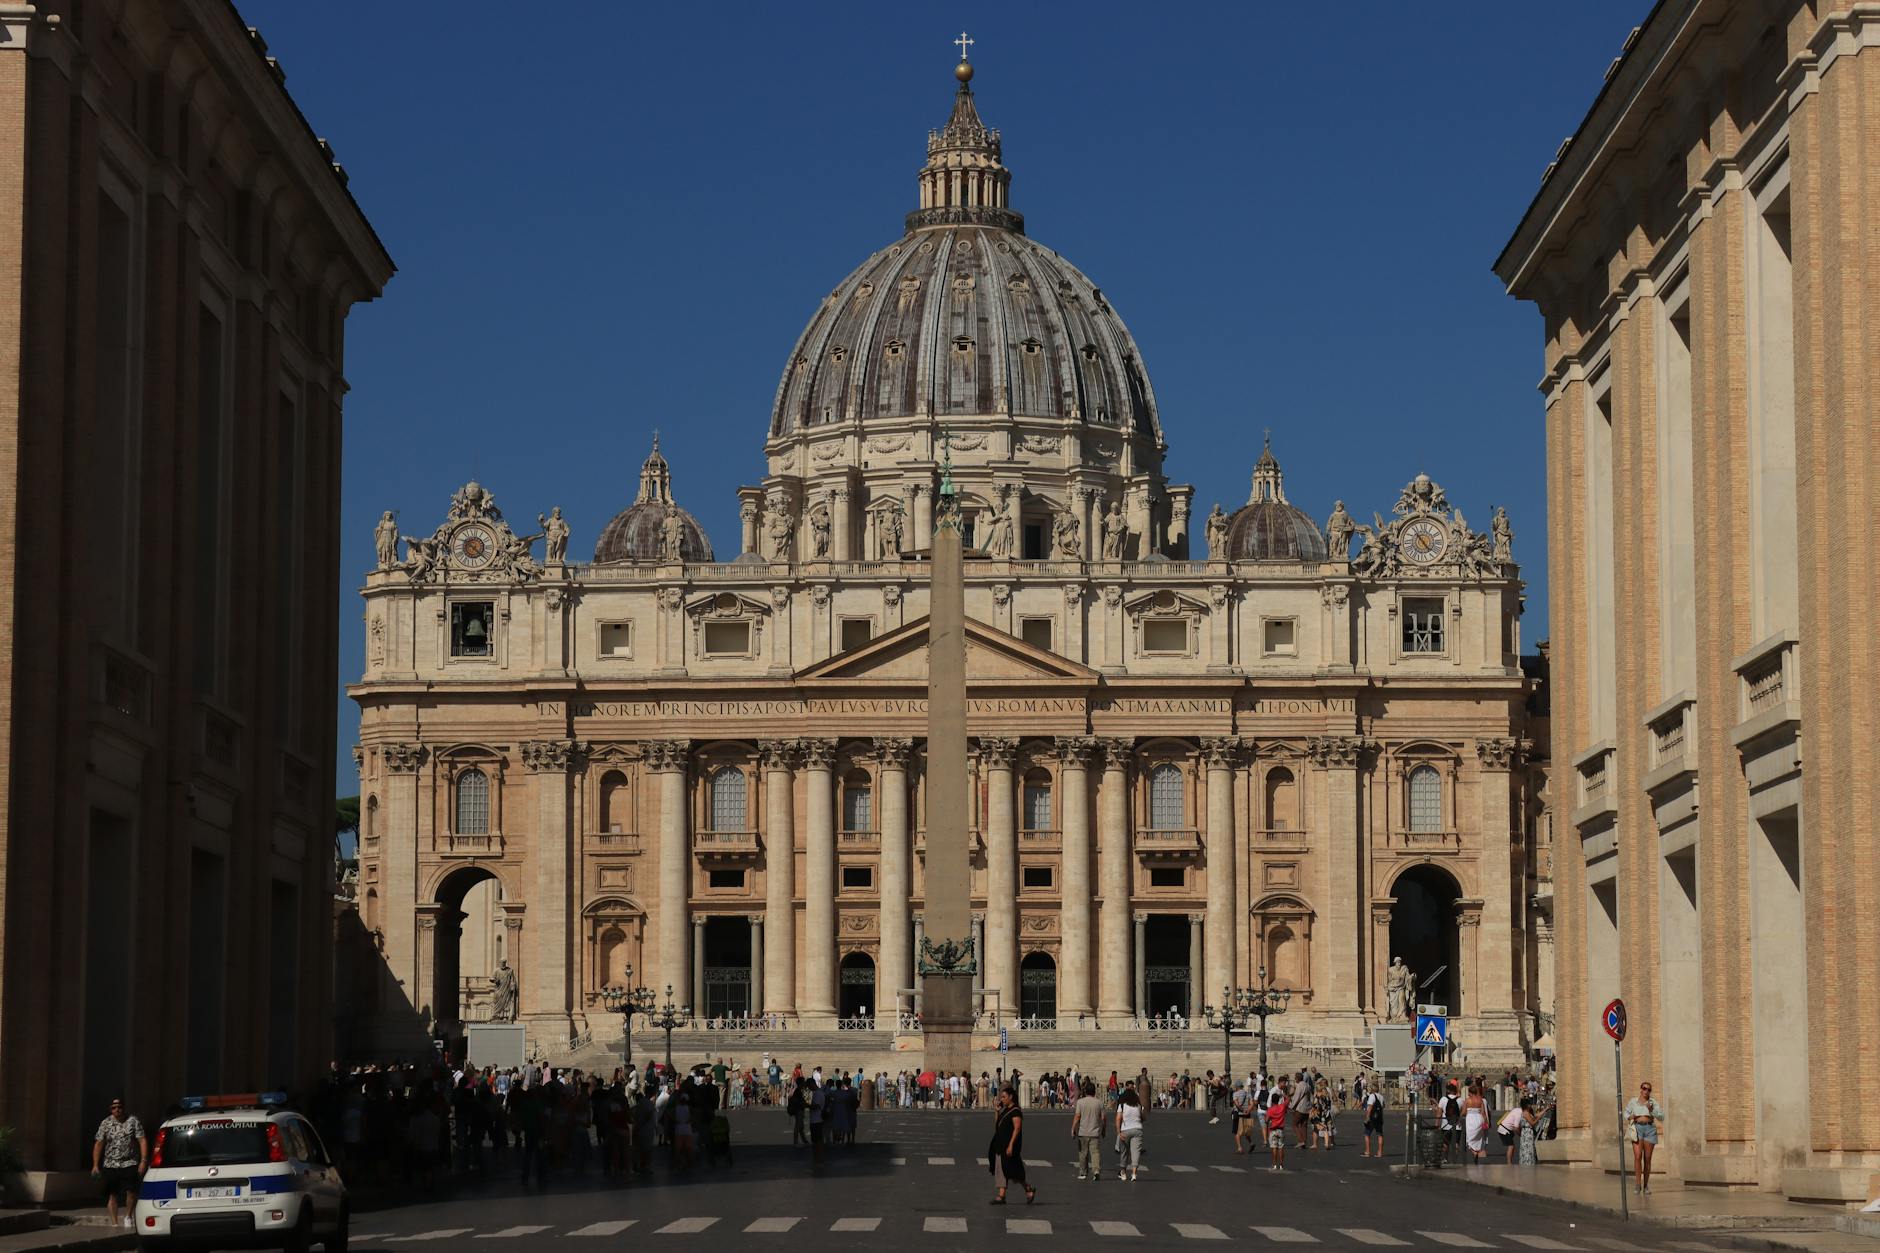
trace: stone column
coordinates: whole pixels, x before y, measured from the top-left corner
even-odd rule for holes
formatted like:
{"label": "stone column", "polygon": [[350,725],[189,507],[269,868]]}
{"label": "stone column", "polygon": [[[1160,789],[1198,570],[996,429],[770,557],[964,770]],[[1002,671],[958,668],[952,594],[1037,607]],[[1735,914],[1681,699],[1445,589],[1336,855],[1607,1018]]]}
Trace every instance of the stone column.
{"label": "stone column", "polygon": [[410,986],[413,1006],[430,1021],[434,1021],[437,1015],[436,962],[439,920],[439,907],[434,904],[420,906],[415,913],[414,950],[415,974]]}
{"label": "stone column", "polygon": [[532,777],[536,809],[531,855],[534,870],[530,906],[531,925],[526,946],[529,956],[519,981],[525,1012],[544,1034],[569,1034],[574,1006],[574,908],[572,895],[575,884],[572,825],[569,819],[569,773],[578,758],[580,746],[573,740],[528,741],[521,746],[522,761]]}
{"label": "stone column", "polygon": [[1229,738],[1203,740],[1201,745],[1206,768],[1207,814],[1206,850],[1208,939],[1205,951],[1205,988],[1210,998],[1221,988],[1235,986],[1236,841],[1233,789],[1235,766],[1242,750],[1238,740]]}
{"label": "stone column", "polygon": [[1013,767],[1016,754],[1015,739],[981,738],[978,752],[985,772],[987,828],[986,835],[987,885],[985,987],[997,990],[1000,1004],[1015,1012],[1019,993],[1017,958],[1017,856]]}
{"label": "stone column", "polygon": [[1513,891],[1510,840],[1512,832],[1510,770],[1518,758],[1518,742],[1508,737],[1477,740],[1476,747],[1480,764],[1480,883],[1483,902],[1478,975],[1480,999],[1469,1011],[1474,1016],[1510,1016],[1518,1009],[1514,995],[1515,896]]}
{"label": "stone column", "polygon": [[882,1006],[899,1005],[900,990],[913,986],[914,974],[909,912],[912,889],[907,770],[913,742],[904,738],[881,738],[874,741],[879,765],[878,795],[880,840],[879,917],[880,961],[877,971],[876,999]]}
{"label": "stone column", "polygon": [[1314,1005],[1333,1015],[1358,1017],[1360,1009],[1360,956],[1361,904],[1368,896],[1368,881],[1364,874],[1359,807],[1360,768],[1365,755],[1376,748],[1375,741],[1353,736],[1324,736],[1308,740],[1307,755],[1326,774],[1326,827],[1318,841],[1325,850],[1325,906],[1314,928],[1315,942],[1323,945],[1326,959],[1319,968],[1327,972],[1327,987],[1322,995],[1314,987]]}
{"label": "stone column", "polygon": [[[1198,1018],[1202,1006],[1208,1002],[1213,994],[1203,980],[1204,944],[1204,924],[1207,914],[1188,914],[1188,920],[1190,928],[1189,945],[1189,1003],[1187,1014],[1190,1019]],[[1210,933],[1222,928],[1207,928]]]}
{"label": "stone column", "polygon": [[[427,756],[424,746],[414,743],[396,743],[379,746],[380,757],[387,774],[385,824],[381,837],[384,863],[383,903],[384,957],[392,977],[400,985],[398,994],[413,1010],[421,1009],[419,956],[416,934],[418,831],[418,774]],[[396,1013],[396,1003],[385,1008]]]}
{"label": "stone column", "polygon": [[1090,801],[1087,769],[1097,742],[1085,737],[1060,737],[1057,742],[1060,759],[1060,820],[1062,847],[1062,868],[1058,986],[1058,1016],[1062,1021],[1093,1011],[1090,964],[1092,911]]}
{"label": "stone column", "polygon": [[932,511],[933,488],[931,483],[922,482],[912,485],[913,506],[911,534],[904,535],[903,546],[906,551],[930,551],[934,524]]}
{"label": "stone column", "polygon": [[649,986],[671,985],[680,996],[687,985],[690,968],[688,914],[689,910],[690,860],[687,802],[687,743],[654,741],[644,745],[646,769],[657,777],[659,802],[658,875],[658,907],[659,962]]}
{"label": "stone column", "polygon": [[788,1016],[796,1012],[796,951],[794,795],[792,768],[799,752],[796,744],[786,739],[759,742],[766,800],[766,814],[764,835],[765,911],[773,935],[765,954],[762,1010]]}
{"label": "stone column", "polygon": [[706,919],[703,915],[694,915],[691,920],[692,932],[691,991],[690,1005],[696,1016],[705,1014],[706,996],[705,948],[704,934]]}
{"label": "stone column", "polygon": [[1024,557],[1024,537],[1022,511],[1024,490],[1021,484],[1013,483],[1003,486],[1001,503],[1008,517],[1012,539],[1012,555],[1015,559]]}
{"label": "stone column", "polygon": [[831,495],[833,501],[832,518],[832,555],[835,560],[844,561],[854,560],[853,516],[851,507],[852,491],[846,487],[839,487],[832,490]]}
{"label": "stone column", "polygon": [[[1098,1012],[1103,1018],[1129,1018],[1141,1005],[1139,994],[1132,996],[1132,988],[1140,981],[1131,975],[1131,895],[1133,872],[1129,830],[1128,766],[1134,749],[1128,740],[1116,739],[1101,741],[1104,757],[1098,829],[1102,900],[1099,918],[1099,967]],[[1141,932],[1138,926],[1134,962],[1138,975],[1141,969]]]}
{"label": "stone column", "polygon": [[1389,1007],[1385,984],[1390,956],[1389,949],[1391,909],[1374,903],[1372,909],[1372,940],[1370,960],[1365,965],[1369,972],[1368,984],[1360,990],[1360,1005],[1378,1021],[1386,1021]]}
{"label": "stone column", "polygon": [[1134,930],[1134,999],[1137,1016],[1148,1015],[1146,980],[1146,929],[1147,913],[1137,912],[1133,914]]}
{"label": "stone column", "polygon": [[763,915],[753,915],[749,917],[751,956],[751,969],[749,997],[749,1012],[752,1017],[763,1013],[765,978],[764,919]]}
{"label": "stone column", "polygon": [[972,915],[972,934],[977,957],[972,985],[976,1013],[983,1009],[984,975],[985,929],[985,913],[975,911]]}
{"label": "stone column", "polygon": [[[922,1010],[922,981],[919,975],[918,957],[924,937],[924,915],[916,913],[912,917],[913,948],[914,966],[916,976],[913,985],[913,1012],[918,1015]],[[976,961],[975,986],[979,977],[978,971],[983,969],[983,955]],[[976,953],[983,954],[983,949],[976,949]]]}
{"label": "stone column", "polygon": [[806,850],[804,900],[804,969],[801,1012],[805,1015],[833,1018],[837,1012],[836,903],[836,868],[837,862],[832,771],[836,746],[834,740],[804,740],[803,757],[806,780]]}

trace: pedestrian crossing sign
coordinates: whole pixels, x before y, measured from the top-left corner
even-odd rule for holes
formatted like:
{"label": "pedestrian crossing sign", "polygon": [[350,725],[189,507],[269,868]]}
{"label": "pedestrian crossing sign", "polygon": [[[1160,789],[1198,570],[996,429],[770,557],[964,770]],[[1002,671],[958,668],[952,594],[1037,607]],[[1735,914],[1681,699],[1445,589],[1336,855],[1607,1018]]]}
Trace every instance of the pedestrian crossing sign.
{"label": "pedestrian crossing sign", "polygon": [[1416,1042],[1419,1047],[1442,1048],[1447,1045],[1447,1017],[1438,1015],[1419,1015],[1417,1019],[1416,1034]]}

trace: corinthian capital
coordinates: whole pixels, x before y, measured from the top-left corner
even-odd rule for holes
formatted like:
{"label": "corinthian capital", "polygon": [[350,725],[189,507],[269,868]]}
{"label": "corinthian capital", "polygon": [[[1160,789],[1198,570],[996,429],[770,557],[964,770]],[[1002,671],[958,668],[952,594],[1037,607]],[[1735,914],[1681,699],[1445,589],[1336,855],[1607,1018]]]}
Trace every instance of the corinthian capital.
{"label": "corinthian capital", "polygon": [[1245,747],[1239,739],[1232,737],[1202,739],[1201,746],[1204,763],[1208,768],[1215,769],[1225,768],[1231,769],[1240,763]]}
{"label": "corinthian capital", "polygon": [[685,741],[647,741],[642,745],[643,759],[647,770],[655,772],[682,771],[686,768],[689,754],[689,744]]}
{"label": "corinthian capital", "polygon": [[1011,769],[1014,764],[1018,745],[1016,739],[992,737],[979,737],[976,746],[980,759],[991,769]]}
{"label": "corinthian capital", "polygon": [[388,772],[409,774],[416,773],[425,759],[426,751],[422,744],[412,743],[387,743],[379,746],[381,758]]}
{"label": "corinthian capital", "polygon": [[1065,766],[1082,770],[1087,768],[1097,750],[1098,741],[1093,737],[1056,737],[1055,746],[1061,763]]}
{"label": "corinthian capital", "polygon": [[1356,769],[1361,763],[1362,755],[1376,749],[1376,741],[1364,737],[1352,736],[1320,736],[1309,738],[1307,745],[1307,755],[1314,764],[1322,768],[1339,768]]}
{"label": "corinthian capital", "polygon": [[533,772],[566,772],[576,763],[583,747],[574,739],[524,742],[521,746],[521,757],[526,768]]}
{"label": "corinthian capital", "polygon": [[769,771],[789,771],[793,769],[800,755],[799,744],[793,740],[764,740],[759,743],[760,760],[762,769]]}
{"label": "corinthian capital", "polygon": [[1107,769],[1127,771],[1134,754],[1134,744],[1132,739],[1125,737],[1096,738],[1097,746],[1103,757]]}
{"label": "corinthian capital", "polygon": [[1485,770],[1506,771],[1518,762],[1523,746],[1522,742],[1513,738],[1491,737],[1477,740],[1475,745],[1479,760]]}
{"label": "corinthian capital", "polygon": [[806,739],[800,741],[804,768],[810,770],[828,771],[834,768],[837,745],[834,739]]}
{"label": "corinthian capital", "polygon": [[911,739],[895,737],[879,737],[874,740],[874,748],[880,766],[884,769],[905,770],[912,753],[913,745]]}

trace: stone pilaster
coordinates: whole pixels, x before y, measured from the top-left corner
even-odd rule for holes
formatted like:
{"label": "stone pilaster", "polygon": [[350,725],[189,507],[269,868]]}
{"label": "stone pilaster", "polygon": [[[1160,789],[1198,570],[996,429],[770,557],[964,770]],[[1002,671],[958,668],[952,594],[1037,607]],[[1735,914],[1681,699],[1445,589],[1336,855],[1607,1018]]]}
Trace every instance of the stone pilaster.
{"label": "stone pilaster", "polygon": [[1102,900],[1099,918],[1099,970],[1098,1013],[1105,1018],[1128,1018],[1140,1008],[1140,1000],[1133,993],[1132,962],[1140,971],[1140,934],[1135,949],[1131,947],[1133,867],[1129,828],[1129,764],[1134,750],[1129,740],[1114,739],[1101,741],[1104,763],[1100,790],[1098,831]]}
{"label": "stone pilaster", "polygon": [[1208,997],[1216,996],[1218,988],[1235,986],[1236,844],[1233,789],[1235,768],[1242,755],[1242,745],[1233,738],[1202,740],[1202,752],[1206,773],[1206,798],[1207,814],[1206,853],[1208,933],[1205,954],[1205,989]]}
{"label": "stone pilaster", "polygon": [[1314,988],[1314,1004],[1329,1013],[1358,1016],[1360,1006],[1361,936],[1360,908],[1369,891],[1361,853],[1359,798],[1361,769],[1366,754],[1376,751],[1375,741],[1355,736],[1322,736],[1308,740],[1307,755],[1326,776],[1326,827],[1320,842],[1324,848],[1325,898],[1321,925],[1314,928],[1315,939],[1325,945],[1325,960],[1319,968],[1329,973],[1325,990]]}
{"label": "stone pilaster", "polygon": [[833,773],[836,746],[833,740],[812,739],[803,742],[807,824],[804,899],[803,989],[800,1012],[804,1015],[833,1018],[838,1008],[836,937],[836,848]]}
{"label": "stone pilaster", "polygon": [[770,931],[769,944],[765,954],[763,990],[765,999],[757,1006],[764,1011],[790,1015],[796,1010],[796,948],[794,798],[793,767],[799,752],[793,741],[762,741],[759,746],[766,798],[766,823],[764,832],[765,908]]}
{"label": "stone pilaster", "polygon": [[420,1009],[420,969],[415,916],[400,906],[417,899],[418,813],[418,775],[428,755],[425,747],[414,742],[379,745],[380,757],[387,775],[384,835],[381,844],[385,880],[384,959],[401,993],[413,1009]]}
{"label": "stone pilaster", "polygon": [[659,807],[658,848],[658,965],[653,968],[649,986],[671,985],[682,995],[688,984],[690,961],[688,915],[691,876],[687,803],[688,746],[685,742],[655,741],[643,745],[645,769],[655,777]]}
{"label": "stone pilaster", "polygon": [[693,915],[691,919],[692,934],[691,947],[691,982],[690,1005],[695,1014],[703,1016],[706,1012],[705,941],[704,935],[706,919],[703,915]]}
{"label": "stone pilaster", "polygon": [[985,840],[987,868],[986,988],[997,990],[1001,1004],[1015,1014],[1018,1005],[1017,916],[1017,857],[1013,766],[1016,754],[1016,740],[980,738],[977,746],[987,791]]}
{"label": "stone pilaster", "polygon": [[762,914],[749,915],[751,959],[750,1013],[754,1016],[764,1013],[765,979],[765,920]]}
{"label": "stone pilaster", "polygon": [[907,766],[912,750],[911,739],[883,738],[874,741],[880,770],[877,791],[879,807],[880,853],[879,897],[880,902],[879,935],[880,942],[876,999],[881,1006],[898,1006],[900,989],[912,987],[915,975],[912,958],[910,903],[912,892]]}
{"label": "stone pilaster", "polygon": [[1085,737],[1060,737],[1057,742],[1060,761],[1061,857],[1062,869],[1057,1010],[1059,1019],[1070,1019],[1093,1011],[1090,957],[1092,940],[1092,857],[1088,768],[1097,743]]}
{"label": "stone pilaster", "polygon": [[1191,1019],[1199,1018],[1202,1006],[1208,1003],[1212,994],[1204,983],[1204,966],[1207,932],[1215,929],[1206,926],[1206,914],[1192,913],[1187,916],[1189,927],[1189,978],[1188,982],[1189,1002],[1187,1013]]}
{"label": "stone pilaster", "polygon": [[530,774],[536,803],[536,818],[531,847],[534,876],[531,905],[532,925],[525,939],[530,956],[520,988],[526,1014],[543,1035],[568,1035],[576,1007],[575,993],[573,828],[569,813],[570,771],[578,767],[582,746],[574,740],[526,741],[521,747],[522,762]]}
{"label": "stone pilaster", "polygon": [[1480,884],[1483,902],[1479,977],[1480,1001],[1471,1011],[1475,1016],[1512,1016],[1516,1011],[1514,930],[1517,913],[1512,860],[1511,771],[1520,755],[1520,742],[1512,738],[1484,738],[1475,743],[1481,768],[1479,829],[1482,843]]}

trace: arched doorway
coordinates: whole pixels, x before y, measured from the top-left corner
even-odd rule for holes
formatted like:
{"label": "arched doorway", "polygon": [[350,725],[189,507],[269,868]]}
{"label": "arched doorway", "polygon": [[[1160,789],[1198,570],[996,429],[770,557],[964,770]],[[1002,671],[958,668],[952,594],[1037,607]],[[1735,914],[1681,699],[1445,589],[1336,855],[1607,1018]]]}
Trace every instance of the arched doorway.
{"label": "arched doorway", "polygon": [[867,1017],[873,1012],[877,1004],[875,993],[875,963],[867,953],[851,952],[843,958],[839,969],[840,999],[840,1014],[843,1019],[858,1019]]}
{"label": "arched doorway", "polygon": [[[1404,872],[1394,883],[1389,958],[1400,957],[1413,973],[1418,987],[1411,1001],[1445,1004],[1452,1017],[1469,1011],[1461,1002],[1458,932],[1455,904],[1461,893],[1458,883],[1447,871],[1432,865],[1419,865]],[[1421,986],[1433,976],[1437,977],[1426,989]]]}
{"label": "arched doorway", "polygon": [[1049,955],[1041,952],[1033,952],[1022,958],[1020,970],[1020,1018],[1027,1023],[1035,1021],[1042,1026],[1054,1026],[1057,1013],[1055,962]]}
{"label": "arched doorway", "polygon": [[1190,924],[1185,914],[1152,914],[1144,921],[1144,988],[1146,1003],[1137,1009],[1143,1017],[1162,1018],[1172,1009],[1180,1018],[1190,1015]]}
{"label": "arched doorway", "polygon": [[704,928],[704,952],[705,1000],[702,1011],[708,1019],[741,1018],[751,1013],[752,946],[750,921],[745,916],[715,916],[707,919]]}
{"label": "arched doorway", "polygon": [[491,980],[501,962],[512,957],[505,951],[506,935],[499,916],[503,888],[493,873],[479,866],[464,866],[447,875],[436,891],[437,910],[433,949],[432,1020],[449,1035],[458,1034],[462,1022],[489,1021],[492,1011]]}

